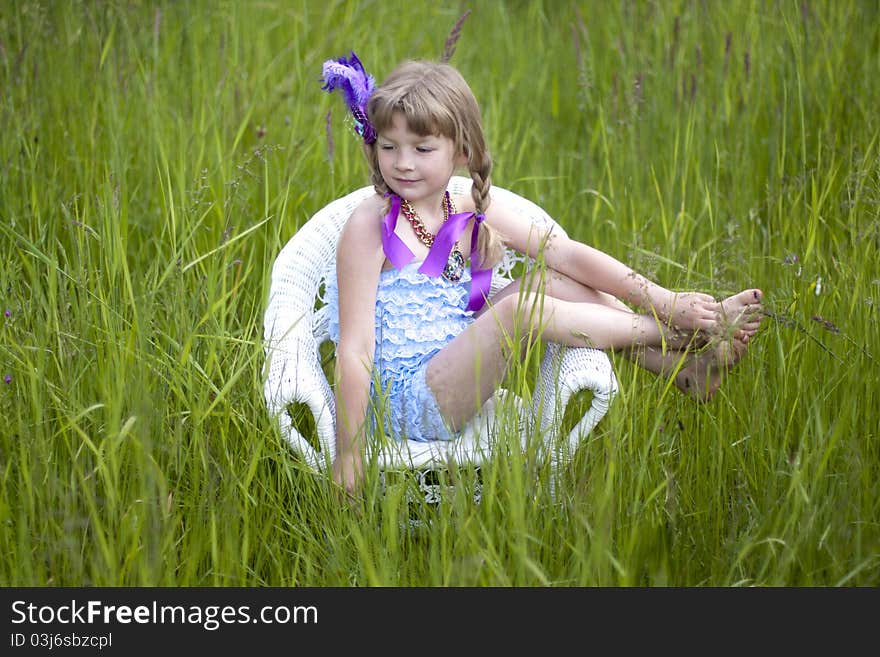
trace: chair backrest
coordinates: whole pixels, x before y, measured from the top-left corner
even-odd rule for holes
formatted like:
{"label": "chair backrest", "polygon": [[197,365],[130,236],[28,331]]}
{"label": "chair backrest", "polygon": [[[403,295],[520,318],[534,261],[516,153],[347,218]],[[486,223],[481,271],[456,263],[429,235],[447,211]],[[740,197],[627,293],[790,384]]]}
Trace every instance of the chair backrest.
{"label": "chair backrest", "polygon": [[[335,266],[337,243],[343,226],[356,207],[375,190],[371,187],[363,187],[326,205],[301,226],[279,253],[273,265],[268,301],[264,317],[264,344],[267,358],[264,394],[269,411],[278,418],[282,431],[294,449],[300,452],[313,467],[326,467],[323,451],[332,459],[335,454],[335,409],[332,391],[320,365],[319,346],[329,337],[327,311],[322,298],[324,280],[331,267]],[[538,205],[506,189],[492,186],[492,198],[502,202],[533,224],[564,232]],[[285,407],[294,400],[307,404],[315,417],[321,451],[317,450],[292,424]],[[513,268],[526,258],[508,250],[495,269],[493,292],[509,279]],[[473,182],[468,178],[454,175],[448,188],[453,194],[468,194]]]}

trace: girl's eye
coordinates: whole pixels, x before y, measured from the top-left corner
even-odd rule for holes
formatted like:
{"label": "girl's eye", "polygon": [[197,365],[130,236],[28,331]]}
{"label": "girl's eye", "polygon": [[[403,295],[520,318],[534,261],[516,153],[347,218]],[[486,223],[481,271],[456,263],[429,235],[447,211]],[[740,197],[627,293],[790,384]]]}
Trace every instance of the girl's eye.
{"label": "girl's eye", "polygon": [[428,153],[432,151],[433,149],[423,146],[419,146],[421,147],[417,147],[417,151],[421,153]]}
{"label": "girl's eye", "polygon": [[379,147],[383,150],[392,150],[393,148],[393,146],[388,144],[383,144]]}

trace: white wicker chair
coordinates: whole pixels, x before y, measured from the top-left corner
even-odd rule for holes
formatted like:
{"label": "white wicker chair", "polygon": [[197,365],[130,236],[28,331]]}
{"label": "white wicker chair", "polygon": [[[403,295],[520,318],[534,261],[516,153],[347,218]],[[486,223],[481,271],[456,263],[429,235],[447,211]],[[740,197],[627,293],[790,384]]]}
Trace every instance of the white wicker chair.
{"label": "white wicker chair", "polygon": [[[264,334],[267,363],[264,393],[269,413],[277,419],[283,439],[315,470],[327,470],[335,455],[335,399],[321,365],[319,346],[329,338],[327,309],[321,297],[325,275],[335,264],[337,241],[343,225],[357,205],[374,190],[366,186],[328,204],[303,225],[284,246],[274,262],[264,324]],[[529,412],[520,414],[520,419],[537,419],[548,444],[554,443],[553,461],[565,460],[606,413],[617,390],[617,382],[608,357],[603,351],[589,348],[567,348],[548,343],[540,368],[540,372]],[[492,452],[495,396],[456,440],[425,442],[385,440],[372,450],[380,469],[421,470],[446,467],[452,462],[479,465]],[[581,390],[592,390],[592,405],[561,443],[555,440],[562,414],[571,396]],[[532,222],[562,230],[539,206],[507,190],[493,185],[492,197],[503,201]],[[317,427],[317,440],[309,440],[294,426],[288,408],[294,401],[308,405]],[[522,257],[509,251],[493,275],[493,294],[509,281],[511,270]],[[449,188],[452,193],[468,193],[472,181],[455,175]]]}

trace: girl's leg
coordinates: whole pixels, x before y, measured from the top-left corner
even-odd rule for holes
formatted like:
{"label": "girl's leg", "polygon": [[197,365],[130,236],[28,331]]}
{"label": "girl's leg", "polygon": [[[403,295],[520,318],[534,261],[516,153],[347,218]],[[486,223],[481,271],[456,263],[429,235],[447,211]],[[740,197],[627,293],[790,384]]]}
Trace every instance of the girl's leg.
{"label": "girl's leg", "polygon": [[[695,350],[711,344],[721,362],[727,362],[731,367],[737,359],[736,354],[742,351],[739,344],[734,349],[733,340],[747,343],[758,331],[761,319],[760,291],[749,289],[726,298],[720,302],[721,310],[716,329],[712,334],[676,331],[667,329],[665,351],[658,348],[622,348],[621,352],[642,367],[658,375],[667,374],[677,369],[685,352]],[[537,292],[543,290],[549,295],[563,300],[602,304],[628,312],[633,312],[629,307],[615,297],[584,285],[564,275],[547,271],[543,279],[533,276],[517,280],[498,292],[493,299],[495,303],[507,296],[519,294],[524,287]]]}
{"label": "girl's leg", "polygon": [[[716,357],[720,347],[713,347],[699,356],[691,356],[682,364],[686,349],[706,344],[698,335],[677,333],[660,327],[653,317],[635,314],[623,303],[611,296],[588,287],[555,272],[546,272],[544,281],[533,277],[517,280],[496,295],[468,329],[434,357],[428,367],[427,379],[445,419],[459,429],[497,388],[505,374],[512,352],[539,338],[568,345],[620,349],[636,363],[654,373],[667,376],[676,371],[675,383],[684,392],[698,398],[708,398],[719,386],[723,370],[731,367],[743,356],[748,339],[757,331],[759,319],[751,317],[757,307],[751,290],[732,296],[722,302],[734,336],[732,357],[722,364]],[[517,329],[523,335],[520,345],[513,345],[512,341]],[[659,348],[664,339],[668,345],[665,351]],[[545,295],[532,292],[544,288]]]}
{"label": "girl's leg", "polygon": [[495,302],[466,329],[431,359],[426,370],[426,382],[433,393],[444,419],[456,430],[460,429],[495,391],[505,375],[509,361],[519,356],[525,346],[541,339],[571,346],[589,346],[603,349],[633,346],[658,346],[663,340],[662,328],[650,317],[596,303],[567,301],[552,296],[524,292],[516,295],[508,295]]}
{"label": "girl's leg", "polygon": [[[705,345],[710,339],[721,340],[739,339],[746,342],[755,335],[760,325],[761,313],[761,294],[759,290],[748,289],[724,299],[720,302],[721,310],[714,333],[670,332],[670,336],[675,338],[675,348],[691,348]],[[523,287],[536,292],[543,291],[550,295],[564,300],[599,303],[633,313],[631,308],[613,296],[593,289],[557,272],[546,271],[543,278],[531,274],[512,282],[493,297],[494,304],[506,296],[518,294]]]}

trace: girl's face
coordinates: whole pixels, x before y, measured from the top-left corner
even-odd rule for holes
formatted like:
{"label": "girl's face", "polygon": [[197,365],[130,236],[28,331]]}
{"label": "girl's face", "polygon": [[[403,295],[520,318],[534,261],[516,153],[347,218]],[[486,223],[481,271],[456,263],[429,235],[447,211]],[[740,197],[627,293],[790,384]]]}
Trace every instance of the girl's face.
{"label": "girl's face", "polygon": [[394,112],[391,126],[379,134],[376,144],[379,167],[383,178],[390,189],[404,199],[414,202],[442,194],[446,189],[449,181],[456,167],[463,165],[463,157],[456,158],[454,142],[446,137],[435,135],[423,136],[410,131],[405,116],[399,112]]}

